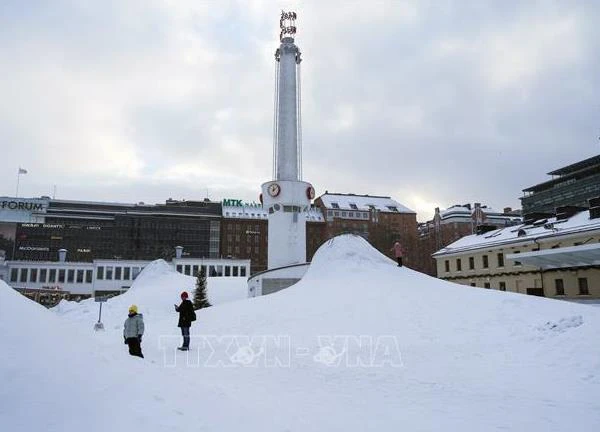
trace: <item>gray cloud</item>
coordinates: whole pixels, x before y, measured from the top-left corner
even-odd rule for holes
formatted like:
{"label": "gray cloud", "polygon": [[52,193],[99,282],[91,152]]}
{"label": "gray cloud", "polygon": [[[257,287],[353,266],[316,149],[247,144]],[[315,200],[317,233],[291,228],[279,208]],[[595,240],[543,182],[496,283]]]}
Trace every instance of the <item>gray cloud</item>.
{"label": "gray cloud", "polygon": [[[498,2],[309,2],[297,5],[299,33],[297,41],[302,51],[304,177],[315,184],[318,193],[329,191],[387,194],[417,211],[420,221],[430,216],[433,207],[478,200],[496,207],[518,206],[521,189],[544,180],[547,171],[598,153],[600,82],[600,32],[595,25],[600,17],[600,7],[590,2],[548,2],[513,4]],[[24,166],[31,172],[23,178],[21,194],[33,196],[50,193],[56,183],[60,198],[158,202],[168,198],[202,199],[208,192],[212,199],[235,197],[256,200],[261,183],[271,177],[273,82],[273,53],[277,45],[279,11],[291,2],[212,3],[208,2],[42,2],[35,6],[8,1],[0,5],[0,91],[6,98],[0,109],[1,194],[13,195],[17,166]]]}

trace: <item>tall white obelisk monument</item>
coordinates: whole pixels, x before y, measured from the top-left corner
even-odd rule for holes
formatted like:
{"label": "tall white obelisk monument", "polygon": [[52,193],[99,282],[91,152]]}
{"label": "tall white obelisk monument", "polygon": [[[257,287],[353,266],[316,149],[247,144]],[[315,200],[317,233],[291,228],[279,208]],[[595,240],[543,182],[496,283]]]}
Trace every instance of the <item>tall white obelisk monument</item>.
{"label": "tall white obelisk monument", "polygon": [[306,262],[306,214],[315,195],[314,189],[310,183],[302,181],[302,165],[300,75],[301,52],[294,43],[296,12],[282,12],[280,23],[281,30],[279,47],[275,53],[276,66],[273,165],[273,180],[267,182],[262,185],[262,195],[263,205],[268,211],[268,270]]}

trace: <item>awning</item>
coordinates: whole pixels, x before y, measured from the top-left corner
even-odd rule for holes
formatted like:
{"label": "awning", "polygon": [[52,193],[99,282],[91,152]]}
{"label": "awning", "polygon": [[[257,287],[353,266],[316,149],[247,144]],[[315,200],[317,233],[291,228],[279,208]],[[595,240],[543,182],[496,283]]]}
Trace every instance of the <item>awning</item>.
{"label": "awning", "polygon": [[517,261],[525,265],[533,266],[544,269],[557,268],[568,268],[600,265],[600,243],[592,243],[583,245],[544,250],[515,254],[510,254],[506,255],[506,259],[513,261]]}

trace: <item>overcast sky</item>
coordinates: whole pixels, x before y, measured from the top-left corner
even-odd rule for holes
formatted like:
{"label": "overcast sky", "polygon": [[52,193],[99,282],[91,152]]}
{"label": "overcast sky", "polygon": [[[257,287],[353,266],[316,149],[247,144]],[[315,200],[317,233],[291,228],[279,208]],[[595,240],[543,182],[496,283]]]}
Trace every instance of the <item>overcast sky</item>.
{"label": "overcast sky", "polygon": [[523,188],[547,180],[547,171],[600,153],[600,1],[372,1],[232,2],[191,0],[37,1],[2,0],[0,10],[0,195],[14,196],[19,165],[30,172],[21,177],[19,196],[51,195],[56,184],[56,198],[155,203],[170,199],[234,198],[257,202],[261,184],[272,178],[274,52],[278,45],[280,9],[297,10],[298,44],[303,54],[302,79],[304,179],[314,184],[317,194],[329,192],[388,195],[417,212],[419,221],[430,218],[436,206],[444,208],[456,203],[481,202],[495,208],[519,207]]}

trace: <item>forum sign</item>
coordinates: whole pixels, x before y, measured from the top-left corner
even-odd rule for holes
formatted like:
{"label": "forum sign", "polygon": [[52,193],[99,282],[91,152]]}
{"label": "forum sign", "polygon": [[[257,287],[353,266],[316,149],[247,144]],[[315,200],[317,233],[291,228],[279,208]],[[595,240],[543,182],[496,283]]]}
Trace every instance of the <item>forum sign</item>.
{"label": "forum sign", "polygon": [[49,200],[45,199],[25,199],[5,197],[0,197],[0,222],[34,223],[44,221],[44,214],[48,206]]}

